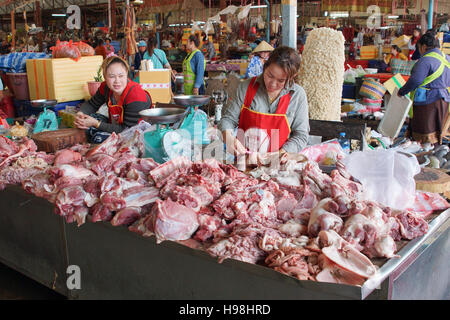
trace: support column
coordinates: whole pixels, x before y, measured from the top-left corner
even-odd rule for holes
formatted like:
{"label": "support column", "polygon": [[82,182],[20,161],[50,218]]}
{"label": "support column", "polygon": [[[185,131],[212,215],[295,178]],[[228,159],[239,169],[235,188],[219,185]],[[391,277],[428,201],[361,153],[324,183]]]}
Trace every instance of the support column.
{"label": "support column", "polygon": [[433,27],[433,14],[434,0],[429,0],[429,4],[428,19],[428,29],[432,29]]}
{"label": "support column", "polygon": [[[41,12],[40,1],[35,1],[35,16],[34,20],[35,20],[36,27],[43,27],[42,22],[42,16]],[[39,48],[39,52],[42,52],[43,48],[43,32],[39,32],[37,35],[38,42]]]}
{"label": "support column", "polygon": [[15,30],[15,10],[12,10],[11,13],[11,25],[12,39],[12,43],[11,41],[12,48],[16,49],[15,46],[16,45],[15,36],[16,31]]}
{"label": "support column", "polygon": [[297,11],[297,2],[294,0],[281,0],[282,10],[282,25],[283,23],[282,32],[282,45],[290,47],[296,49],[297,25],[297,17],[296,19]]}
{"label": "support column", "polygon": [[116,0],[111,0],[111,14],[112,38],[115,39],[117,38],[117,31],[116,14]]}

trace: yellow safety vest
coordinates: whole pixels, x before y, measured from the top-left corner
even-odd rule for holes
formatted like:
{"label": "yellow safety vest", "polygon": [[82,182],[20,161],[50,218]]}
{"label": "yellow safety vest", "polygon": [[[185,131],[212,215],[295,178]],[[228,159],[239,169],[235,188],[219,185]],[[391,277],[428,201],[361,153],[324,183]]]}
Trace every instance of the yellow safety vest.
{"label": "yellow safety vest", "polygon": [[[435,52],[431,52],[423,56],[426,57],[432,57],[439,60],[441,63],[440,67],[432,74],[425,78],[422,84],[415,90],[411,93],[411,98],[414,102],[414,97],[419,94],[422,96],[426,96],[426,90],[430,90],[431,89],[424,87],[435,80],[440,77],[443,73],[445,68],[450,68],[450,64],[446,59],[446,55],[442,52],[442,56]],[[409,112],[409,117],[412,118],[413,116],[413,109],[412,106]],[[450,87],[447,88],[450,94]],[[450,110],[450,104],[449,106],[449,112]]]}

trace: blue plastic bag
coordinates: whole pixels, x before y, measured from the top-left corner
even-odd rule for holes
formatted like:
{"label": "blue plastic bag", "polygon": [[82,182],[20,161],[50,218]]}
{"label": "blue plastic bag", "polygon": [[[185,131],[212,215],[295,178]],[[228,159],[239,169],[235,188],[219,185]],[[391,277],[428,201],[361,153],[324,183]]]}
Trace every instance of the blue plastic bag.
{"label": "blue plastic bag", "polygon": [[56,115],[52,110],[45,109],[43,112],[41,112],[35,125],[33,132],[34,134],[37,133],[47,131],[53,131],[58,129],[58,123]]}
{"label": "blue plastic bag", "polygon": [[207,133],[208,121],[208,117],[206,113],[200,109],[194,110],[196,111],[191,111],[184,120],[180,128],[187,130],[190,134],[195,145],[196,144],[209,144],[210,140]]}

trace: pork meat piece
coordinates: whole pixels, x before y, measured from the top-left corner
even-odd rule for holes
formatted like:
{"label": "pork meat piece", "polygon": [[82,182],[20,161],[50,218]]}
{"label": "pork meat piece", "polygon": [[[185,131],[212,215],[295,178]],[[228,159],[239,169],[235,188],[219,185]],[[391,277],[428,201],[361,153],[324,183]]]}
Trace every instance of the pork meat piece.
{"label": "pork meat piece", "polygon": [[138,130],[136,130],[132,138],[130,139],[122,140],[119,147],[118,148],[118,152],[122,153],[126,152],[130,152],[132,154],[137,158],[141,157],[144,154],[145,148],[144,146],[142,133]]}
{"label": "pork meat piece", "polygon": [[25,191],[29,193],[35,194],[37,197],[41,197],[46,199],[53,204],[56,200],[57,190],[53,184],[49,182],[50,175],[45,172],[40,172],[28,178],[23,181],[22,186]]}
{"label": "pork meat piece", "polygon": [[[305,177],[306,179],[311,184],[309,185],[314,193],[321,198],[327,197],[331,197],[331,188],[330,188],[332,180],[329,176],[321,171],[317,163],[313,162],[308,162],[305,166],[305,168],[302,173],[303,180],[305,181]],[[320,194],[317,194],[317,189],[313,187],[311,181],[316,185],[319,190],[320,188]]]}
{"label": "pork meat piece", "polygon": [[69,149],[62,149],[64,150],[56,151],[55,156],[54,165],[70,164],[73,162],[77,162],[81,160],[82,158],[81,154],[77,152],[73,151]]}
{"label": "pork meat piece", "polygon": [[93,155],[97,153],[104,153],[112,156],[113,155],[117,152],[119,145],[119,136],[115,133],[113,132],[104,142],[97,146],[93,148],[89,151],[86,153],[86,157],[89,158]]}
{"label": "pork meat piece", "polygon": [[[82,186],[70,186],[59,191],[56,197],[55,208],[56,213],[62,216],[73,216],[73,219],[77,222],[79,226],[84,223],[89,210],[86,206],[84,201],[86,196],[86,192],[84,190]],[[70,218],[69,221],[73,221]]]}
{"label": "pork meat piece", "polygon": [[122,176],[126,174],[127,169],[131,163],[136,162],[137,162],[137,158],[132,153],[128,152],[125,153],[117,154],[116,155],[116,160],[113,165],[112,168],[115,174]]}
{"label": "pork meat piece", "polygon": [[99,153],[97,153],[88,158],[90,169],[91,170],[97,174],[98,176],[102,176],[110,172],[113,165],[113,164],[118,160],[113,157],[107,154]]}
{"label": "pork meat piece", "polygon": [[130,226],[128,228],[130,231],[138,234],[145,237],[149,237],[153,235],[154,235],[153,230],[153,216],[151,213],[140,218]]}
{"label": "pork meat piece", "polygon": [[[201,197],[197,192],[195,192],[193,188],[189,186],[175,186],[170,194],[170,199],[191,209],[196,212],[198,212],[203,204]],[[213,200],[209,193],[206,192],[206,194],[210,199],[206,199],[206,201]]]}
{"label": "pork meat piece", "polygon": [[118,211],[114,216],[111,221],[112,226],[128,225],[132,224],[140,218],[141,218],[142,207],[128,207]]}
{"label": "pork meat piece", "polygon": [[11,140],[3,136],[0,136],[0,158],[5,158],[12,155],[16,154],[19,150],[19,147]]}
{"label": "pork meat piece", "polygon": [[304,190],[301,200],[299,200],[294,210],[301,209],[313,209],[318,204],[318,200],[316,195],[312,192],[309,186],[305,185],[303,189]]}
{"label": "pork meat piece", "polygon": [[319,256],[320,263],[322,271],[315,277],[316,281],[323,282],[352,285],[360,286],[364,283],[366,279],[354,273],[341,268],[336,264],[330,260],[323,254]]}
{"label": "pork meat piece", "polygon": [[50,169],[49,173],[52,175],[55,180],[60,177],[64,176],[67,177],[71,177],[80,179],[84,179],[91,178],[97,176],[92,171],[86,168],[80,166],[76,166],[67,164],[62,164],[64,165],[56,166]]}
{"label": "pork meat piece", "polygon": [[278,230],[287,236],[296,238],[307,234],[307,226],[299,223],[294,220],[290,220],[285,223],[277,227]]}
{"label": "pork meat piece", "polygon": [[208,247],[206,251],[211,255],[218,258],[218,262],[221,263],[226,259],[233,259],[249,263],[255,264],[265,258],[266,254],[264,251],[259,248],[257,239],[253,237],[236,235],[234,235],[227,238],[222,239]]}
{"label": "pork meat piece", "polygon": [[26,153],[28,150],[27,145],[23,144],[21,144],[18,150],[15,154],[10,155],[1,159],[0,160],[0,169],[4,168],[17,159],[23,156],[25,156],[28,154]]}
{"label": "pork meat piece", "polygon": [[119,194],[112,192],[102,194],[101,198],[101,202],[111,211],[115,211],[123,209],[129,207],[141,207],[148,204],[155,202],[159,197],[159,189],[152,187],[145,187],[142,186],[138,187],[134,187],[126,190],[121,194]]}
{"label": "pork meat piece", "polygon": [[308,233],[314,237],[318,235],[320,231],[325,230],[333,230],[339,232],[343,226],[343,220],[338,216],[334,213],[338,210],[338,205],[330,198],[325,198],[320,201],[317,206],[312,209],[308,226]]}
{"label": "pork meat piece", "polygon": [[213,182],[222,183],[226,177],[226,173],[221,169],[220,164],[216,159],[210,158],[211,159],[206,159],[202,161],[194,162],[192,166],[194,173],[198,174],[203,177],[207,180]]}
{"label": "pork meat piece", "polygon": [[177,203],[169,199],[164,200],[164,201],[157,199],[151,211],[153,228],[158,244],[159,243],[165,240],[186,240],[190,238],[199,226],[197,215],[192,209]]}
{"label": "pork meat piece", "polygon": [[20,185],[26,180],[42,171],[41,169],[30,167],[32,168],[23,168],[12,166],[10,166],[0,170],[0,185],[4,185],[6,188],[6,185]]}
{"label": "pork meat piece", "polygon": [[92,222],[106,221],[110,221],[112,219],[113,215],[111,211],[101,203],[97,203],[91,208]]}
{"label": "pork meat piece", "polygon": [[272,220],[272,221],[277,219],[277,213],[273,194],[267,190],[259,189],[250,195],[250,199],[246,201],[248,205],[247,213],[251,219],[259,223],[263,224],[268,220]]}
{"label": "pork meat piece", "polygon": [[429,227],[427,222],[423,218],[416,214],[410,211],[394,211],[393,215],[399,224],[399,230],[403,239],[411,240],[421,236],[427,233]]}
{"label": "pork meat piece", "polygon": [[155,169],[151,170],[149,174],[155,183],[157,187],[161,187],[165,183],[165,179],[171,175],[175,171],[179,169],[186,168],[192,168],[192,162],[188,158],[184,157],[178,157],[158,166]]}
{"label": "pork meat piece", "polygon": [[199,229],[198,229],[193,238],[194,239],[198,241],[204,242],[205,241],[212,237],[214,233],[223,223],[222,219],[219,218],[219,217],[206,214],[198,214]]}
{"label": "pork meat piece", "polygon": [[314,276],[309,273],[309,267],[306,258],[311,255],[317,255],[317,253],[308,250],[303,248],[291,248],[293,249],[281,250],[276,250],[271,253],[265,260],[266,265],[271,268],[279,272],[287,275],[292,276],[300,280],[315,280]]}
{"label": "pork meat piece", "polygon": [[319,232],[319,240],[322,246],[322,253],[330,260],[336,264],[341,268],[351,272],[363,278],[368,278],[372,276],[376,273],[376,269],[368,257],[361,253],[341,237],[333,230]]}

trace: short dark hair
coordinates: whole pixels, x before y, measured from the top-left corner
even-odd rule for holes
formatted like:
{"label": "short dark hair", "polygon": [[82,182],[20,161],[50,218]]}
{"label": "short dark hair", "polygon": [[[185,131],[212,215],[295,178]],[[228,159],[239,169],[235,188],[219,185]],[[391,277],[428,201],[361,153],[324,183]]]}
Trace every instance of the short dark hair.
{"label": "short dark hair", "polygon": [[199,38],[195,35],[190,35],[188,39],[188,41],[193,42],[194,42],[195,46],[198,47],[200,43]]}
{"label": "short dark hair", "polygon": [[421,45],[425,45],[428,49],[439,48],[440,46],[439,40],[437,38],[436,40],[436,35],[435,31],[430,29],[423,35],[421,37],[418,41],[418,44]]}
{"label": "short dark hair", "polygon": [[401,49],[396,45],[392,45],[392,49],[396,50],[397,52],[401,52]]}
{"label": "short dark hair", "polygon": [[269,57],[269,58],[264,65],[263,70],[263,74],[267,68],[272,64],[276,64],[280,67],[287,73],[288,77],[287,83],[291,86],[297,79],[301,59],[297,51],[290,47],[286,46],[281,46],[273,50]]}

